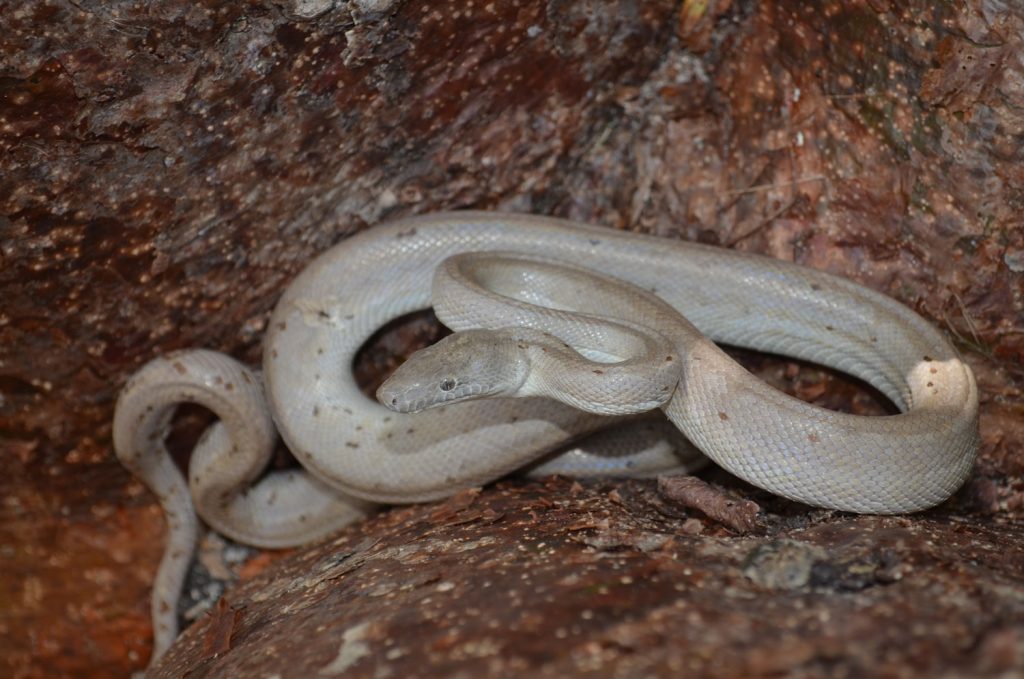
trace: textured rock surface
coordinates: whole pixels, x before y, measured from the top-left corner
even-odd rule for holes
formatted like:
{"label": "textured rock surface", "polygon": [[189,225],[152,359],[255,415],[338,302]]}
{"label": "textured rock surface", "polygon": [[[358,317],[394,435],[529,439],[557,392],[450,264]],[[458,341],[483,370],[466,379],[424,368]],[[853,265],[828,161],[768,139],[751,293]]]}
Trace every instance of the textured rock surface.
{"label": "textured rock surface", "polygon": [[[1003,626],[999,605],[976,606],[968,591],[998,591],[1013,604],[1022,594],[1013,562],[1024,503],[1024,112],[1024,16],[1009,3],[860,2],[591,0],[587,2],[412,3],[399,0],[89,3],[28,1],[0,7],[0,352],[0,450],[6,472],[0,486],[0,675],[122,675],[148,657],[147,588],[159,555],[159,515],[149,495],[120,469],[110,452],[109,423],[116,391],[133,369],[157,353],[189,345],[221,349],[255,363],[265,320],[283,286],[312,256],[351,232],[393,215],[462,207],[532,211],[765,252],[858,279],[905,302],[949,331],[975,370],[982,392],[983,460],[958,504],[942,515],[883,521],[803,515],[816,536],[841,526],[845,541],[805,540],[850,555],[884,526],[930,534],[932,560],[970,565],[971,543],[999,544],[974,590],[961,583],[953,566],[929,570],[926,591],[958,595],[941,613],[921,596],[898,615],[950,625],[969,613],[973,645],[942,647],[953,668],[1014,666],[1021,656],[1021,629]],[[857,411],[868,398],[829,374],[774,362],[762,367],[765,377],[810,400]],[[749,536],[709,567],[707,602],[722,601],[718,630],[757,645],[726,598],[741,551],[764,539]],[[568,650],[547,627],[539,653],[559,668],[637,643],[578,639]],[[891,643],[891,674],[912,671],[915,627],[908,624],[886,628],[892,639],[865,641],[864,657]],[[793,600],[761,592],[741,614],[762,622]],[[826,624],[790,652],[796,658],[830,657]],[[645,610],[655,593],[633,584],[617,605]],[[389,364],[379,351],[361,368],[371,381]],[[659,628],[638,612],[631,633],[642,640]],[[845,611],[830,599],[821,605],[834,618]],[[461,657],[440,641],[432,653]]]}
{"label": "textured rock surface", "polygon": [[404,677],[565,676],[980,676],[1024,673],[1024,528],[994,519],[965,519],[940,511],[923,518],[885,518],[796,513],[779,502],[755,536],[736,537],[704,519],[682,519],[649,482],[594,484],[555,480],[523,486],[502,484],[478,497],[466,492],[439,506],[396,510],[278,564],[229,594],[216,612],[190,628],[155,671],[157,677],[288,676]]}

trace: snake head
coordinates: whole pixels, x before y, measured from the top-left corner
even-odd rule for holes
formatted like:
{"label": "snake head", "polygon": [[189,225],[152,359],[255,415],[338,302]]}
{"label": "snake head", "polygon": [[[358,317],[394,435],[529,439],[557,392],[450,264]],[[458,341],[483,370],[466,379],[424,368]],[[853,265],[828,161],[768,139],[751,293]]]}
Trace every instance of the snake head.
{"label": "snake head", "polygon": [[524,345],[516,340],[514,333],[506,330],[477,329],[455,333],[426,348],[417,351],[382,384],[376,394],[377,400],[387,407],[398,412],[411,413],[450,403],[497,396],[512,396],[525,381],[529,368]]}

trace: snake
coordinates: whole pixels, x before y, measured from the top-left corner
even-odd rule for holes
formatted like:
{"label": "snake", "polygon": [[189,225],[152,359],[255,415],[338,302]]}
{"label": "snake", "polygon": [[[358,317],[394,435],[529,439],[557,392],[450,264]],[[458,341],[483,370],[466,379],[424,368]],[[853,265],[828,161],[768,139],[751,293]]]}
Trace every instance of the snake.
{"label": "snake", "polygon": [[[904,304],[845,278],[762,255],[528,214],[462,211],[402,218],[364,230],[321,253],[288,285],[271,315],[263,342],[262,371],[220,352],[193,348],[156,357],[128,378],[115,407],[112,439],[118,460],[155,492],[168,522],[167,545],[153,587],[154,650],[151,664],[165,652],[177,634],[176,604],[195,546],[198,516],[215,529],[242,542],[265,547],[294,546],[318,539],[367,515],[376,505],[432,501],[494,480],[524,467],[576,473],[651,473],[686,465],[685,456],[655,445],[623,456],[573,448],[560,468],[558,450],[615,422],[657,409],[708,458],[758,488],[809,505],[859,513],[897,514],[923,510],[949,499],[969,475],[979,446],[977,386],[970,368],[942,332]],[[717,344],[733,345],[816,363],[854,376],[874,387],[897,407],[898,415],[865,417],[823,409],[772,389],[734,362]],[[382,385],[375,400],[364,394],[351,371],[358,352],[382,326],[432,305],[455,334],[421,351]],[[176,407],[185,401],[204,405],[219,418],[197,442],[184,477],[172,461],[164,442]],[[280,435],[301,468],[264,473]]]}

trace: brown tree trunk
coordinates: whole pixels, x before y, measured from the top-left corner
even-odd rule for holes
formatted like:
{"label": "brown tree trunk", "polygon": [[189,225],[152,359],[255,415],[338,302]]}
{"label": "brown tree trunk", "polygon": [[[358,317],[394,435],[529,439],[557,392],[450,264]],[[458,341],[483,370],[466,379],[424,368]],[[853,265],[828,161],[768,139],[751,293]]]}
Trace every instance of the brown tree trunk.
{"label": "brown tree trunk", "polygon": [[[465,207],[534,212],[762,252],[841,274],[898,298],[949,332],[975,371],[981,388],[983,449],[975,477],[952,504],[923,516],[884,520],[836,516],[768,500],[768,524],[741,538],[705,519],[654,519],[648,503],[604,503],[609,491],[647,497],[655,486],[529,485],[487,490],[474,503],[513,522],[475,520],[473,540],[512,540],[536,503],[561,502],[548,547],[561,568],[546,569],[521,591],[526,604],[550,593],[559,605],[533,608],[535,637],[436,634],[404,645],[399,674],[501,671],[549,674],[673,674],[694,656],[694,671],[721,675],[775,671],[930,674],[921,658],[968,674],[1024,670],[1021,519],[1024,507],[1024,11],[1012,3],[863,0],[859,2],[606,0],[429,3],[400,0],[254,0],[231,3],[28,0],[0,4],[0,451],[0,674],[19,677],[121,675],[146,663],[149,641],[147,592],[161,549],[160,516],[152,497],[118,465],[110,449],[110,421],[115,394],[133,369],[161,352],[184,347],[214,347],[255,364],[266,319],[284,285],[317,253],[349,234],[392,216]],[[877,606],[857,621],[858,646],[806,616],[769,651],[763,626],[741,621],[790,620],[794,591],[759,585],[756,549],[781,536],[804,543],[794,560],[819,570],[794,588],[821,620],[851,615],[850,600]],[[846,380],[811,368],[746,356],[767,379],[809,400],[862,413],[871,399]],[[418,507],[383,517],[339,539],[362,562],[381,551],[372,540],[416,540],[398,521],[425,521],[431,510]],[[359,632],[363,675],[388,662],[384,638],[399,632],[383,623]],[[187,643],[168,666],[220,674],[237,656],[189,655]],[[574,576],[562,566],[587,562],[609,571],[577,581],[599,593],[583,604],[559,584]],[[430,537],[450,557],[467,529],[458,522],[433,521]],[[482,587],[480,578],[456,572],[416,581],[419,594],[439,586]],[[319,558],[314,550],[265,571],[263,585]],[[265,639],[250,615],[233,642]],[[507,587],[539,564],[510,561]],[[873,573],[864,587],[848,585],[851,563]],[[616,529],[626,525],[618,547],[586,542]],[[348,623],[322,642],[337,654]],[[605,506],[596,520],[573,496]],[[333,616],[352,619],[351,602],[337,601]],[[637,542],[640,532],[664,539],[658,546]],[[740,494],[751,489],[711,475]],[[481,656],[515,663],[481,666]]]}

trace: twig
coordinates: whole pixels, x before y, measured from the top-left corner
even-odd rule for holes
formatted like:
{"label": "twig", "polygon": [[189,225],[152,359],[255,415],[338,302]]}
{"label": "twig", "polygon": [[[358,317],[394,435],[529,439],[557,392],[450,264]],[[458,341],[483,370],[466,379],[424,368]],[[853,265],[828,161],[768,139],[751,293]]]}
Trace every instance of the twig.
{"label": "twig", "polygon": [[757,516],[760,511],[759,505],[752,501],[735,498],[725,491],[716,488],[693,476],[663,476],[658,478],[658,492],[667,499],[677,502],[687,507],[699,510],[710,518],[720,522],[740,533],[749,533],[755,529]]}

